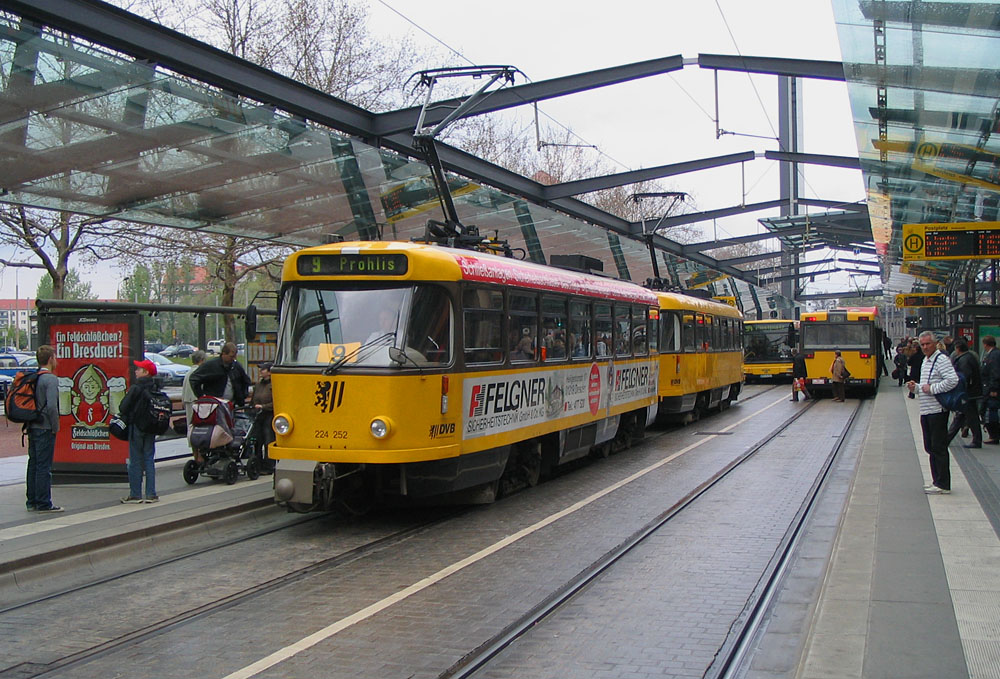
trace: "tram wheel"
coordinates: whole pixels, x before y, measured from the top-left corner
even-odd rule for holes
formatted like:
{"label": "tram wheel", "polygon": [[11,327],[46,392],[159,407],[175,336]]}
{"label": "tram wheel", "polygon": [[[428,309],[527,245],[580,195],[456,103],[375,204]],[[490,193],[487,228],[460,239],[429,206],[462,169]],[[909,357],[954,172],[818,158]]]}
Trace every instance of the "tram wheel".
{"label": "tram wheel", "polygon": [[232,485],[236,483],[239,473],[238,464],[234,461],[230,460],[227,464],[224,471],[224,479],[227,485]]}
{"label": "tram wheel", "polygon": [[194,460],[188,460],[185,464],[182,471],[182,477],[187,484],[192,485],[196,482],[199,476],[199,464]]}

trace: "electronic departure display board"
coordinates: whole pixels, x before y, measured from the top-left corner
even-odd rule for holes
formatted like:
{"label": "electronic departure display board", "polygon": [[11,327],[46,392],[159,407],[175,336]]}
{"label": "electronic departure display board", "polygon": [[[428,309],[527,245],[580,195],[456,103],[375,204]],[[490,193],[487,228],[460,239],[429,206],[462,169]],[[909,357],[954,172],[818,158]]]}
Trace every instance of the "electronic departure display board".
{"label": "electronic departure display board", "polygon": [[1000,259],[1000,222],[962,222],[964,223],[920,224],[903,224],[903,260]]}

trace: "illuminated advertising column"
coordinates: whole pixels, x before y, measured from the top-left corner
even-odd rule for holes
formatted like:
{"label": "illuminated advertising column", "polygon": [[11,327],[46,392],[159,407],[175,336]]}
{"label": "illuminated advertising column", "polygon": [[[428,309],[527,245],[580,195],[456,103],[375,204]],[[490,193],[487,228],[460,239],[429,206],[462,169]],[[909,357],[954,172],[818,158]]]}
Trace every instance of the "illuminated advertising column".
{"label": "illuminated advertising column", "polygon": [[44,313],[39,316],[39,342],[55,347],[58,363],[60,428],[56,438],[53,472],[60,474],[87,474],[120,476],[126,474],[125,462],[128,456],[128,442],[110,436],[108,425],[112,415],[117,414],[121,402],[133,378],[132,360],[143,355],[141,315],[137,313],[99,312],[73,312],[69,313]]}

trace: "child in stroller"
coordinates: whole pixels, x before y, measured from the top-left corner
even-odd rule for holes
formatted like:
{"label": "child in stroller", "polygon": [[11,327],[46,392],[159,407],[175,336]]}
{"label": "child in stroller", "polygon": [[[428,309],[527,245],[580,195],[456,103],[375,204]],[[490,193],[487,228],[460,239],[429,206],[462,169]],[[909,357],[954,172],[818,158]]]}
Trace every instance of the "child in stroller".
{"label": "child in stroller", "polygon": [[240,475],[244,474],[252,481],[260,476],[262,464],[256,439],[251,433],[256,411],[252,408],[237,408],[235,414],[229,401],[210,396],[203,396],[194,403],[191,424],[188,431],[188,438],[196,457],[185,464],[182,474],[186,483],[193,485],[202,474],[214,479],[221,479],[230,485],[234,484]]}

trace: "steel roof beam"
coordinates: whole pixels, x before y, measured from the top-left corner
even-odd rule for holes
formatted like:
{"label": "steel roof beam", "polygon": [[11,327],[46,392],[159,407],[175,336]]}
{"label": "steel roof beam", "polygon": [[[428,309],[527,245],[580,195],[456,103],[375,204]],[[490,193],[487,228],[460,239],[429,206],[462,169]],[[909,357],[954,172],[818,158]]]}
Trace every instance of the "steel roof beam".
{"label": "steel roof beam", "polygon": [[25,17],[158,64],[180,73],[256,100],[278,104],[286,111],[354,135],[370,138],[373,132],[375,114],[201,42],[110,5],[89,0],[3,0],[4,8]]}
{"label": "steel roof beam", "polygon": [[[782,251],[773,251],[769,252],[739,257],[729,258],[723,260],[719,260],[719,264],[724,265],[735,266],[739,265],[767,259],[780,258]],[[825,244],[803,248],[799,248],[796,252],[800,254],[826,248]]]}
{"label": "steel roof beam", "polygon": [[763,57],[738,56],[710,54],[698,54],[698,63],[701,68],[789,76],[843,81],[845,77],[843,62]]}
{"label": "steel roof beam", "polygon": [[882,289],[874,289],[872,290],[848,290],[837,292],[820,293],[804,295],[799,295],[795,298],[800,301],[813,300],[820,300],[844,298],[855,298],[880,297],[884,294]]}
{"label": "steel roof beam", "polygon": [[[701,222],[733,215],[779,207],[787,201],[777,200],[771,200],[757,203],[694,213],[688,213],[665,218],[659,222],[658,228],[666,228],[679,225]],[[633,222],[630,226],[633,234],[642,234],[643,222]]]}
{"label": "steel roof beam", "polygon": [[743,152],[644,169],[546,186],[544,192],[546,199],[552,199],[578,195],[595,191],[706,169],[752,160],[756,157],[753,151]]}
{"label": "steel roof beam", "polygon": [[[754,272],[761,276],[763,281],[763,275],[792,269],[796,266],[793,264],[783,264],[759,269],[754,269]],[[799,263],[798,267],[817,266],[835,262],[836,258],[828,258],[819,260],[804,262]],[[826,269],[822,271],[812,271],[800,274],[804,276],[816,275],[822,273],[826,273]]]}
{"label": "steel roof beam", "polygon": [[[498,90],[486,97],[461,117],[469,117],[599,88],[683,69],[683,56],[676,55],[656,59],[586,72]],[[374,132],[379,136],[414,130],[422,106],[376,114]],[[463,102],[463,97],[431,103],[424,118],[424,125],[428,126],[440,122]]]}
{"label": "steel roof beam", "polygon": [[720,240],[708,241],[684,244],[682,248],[684,253],[707,251],[710,250],[764,240],[805,233],[807,227],[803,225],[784,228],[780,231],[773,231],[761,234],[757,234]]}
{"label": "steel roof beam", "polygon": [[822,165],[860,170],[860,163],[859,158],[842,156],[793,152],[767,151],[764,153],[766,159],[798,163]]}

